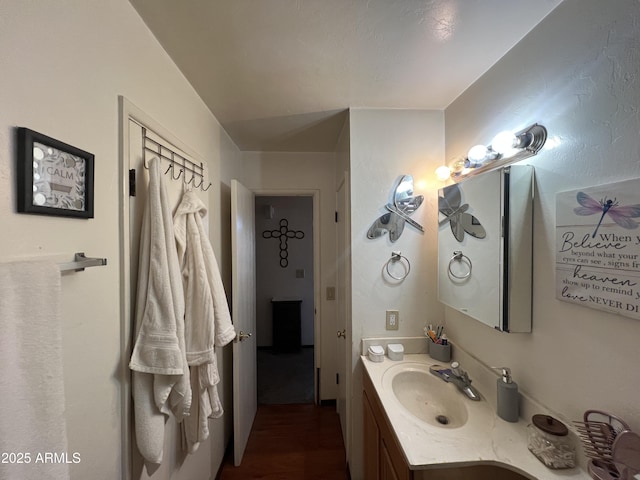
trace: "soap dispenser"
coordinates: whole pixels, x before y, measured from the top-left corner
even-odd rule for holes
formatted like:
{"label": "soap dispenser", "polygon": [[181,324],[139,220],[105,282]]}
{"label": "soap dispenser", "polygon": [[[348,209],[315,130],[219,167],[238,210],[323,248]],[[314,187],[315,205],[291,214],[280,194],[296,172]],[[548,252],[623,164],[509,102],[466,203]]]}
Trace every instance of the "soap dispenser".
{"label": "soap dispenser", "polygon": [[505,367],[501,367],[497,369],[501,371],[502,375],[497,381],[497,413],[499,417],[508,422],[517,422],[519,418],[519,403],[518,386],[512,379],[510,369]]}

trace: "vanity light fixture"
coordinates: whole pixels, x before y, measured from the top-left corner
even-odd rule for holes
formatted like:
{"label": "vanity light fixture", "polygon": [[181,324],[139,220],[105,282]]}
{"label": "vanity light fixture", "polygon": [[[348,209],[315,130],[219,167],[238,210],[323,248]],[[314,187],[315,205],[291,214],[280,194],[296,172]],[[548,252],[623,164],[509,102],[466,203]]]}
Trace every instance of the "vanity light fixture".
{"label": "vanity light fixture", "polygon": [[436,175],[440,180],[445,181],[449,178],[456,180],[472,175],[517,162],[537,154],[547,140],[547,131],[545,127],[539,124],[534,124],[515,133],[508,131],[499,132],[493,139],[490,145],[476,145],[469,150],[466,158],[457,159],[448,166],[441,166],[436,171]]}

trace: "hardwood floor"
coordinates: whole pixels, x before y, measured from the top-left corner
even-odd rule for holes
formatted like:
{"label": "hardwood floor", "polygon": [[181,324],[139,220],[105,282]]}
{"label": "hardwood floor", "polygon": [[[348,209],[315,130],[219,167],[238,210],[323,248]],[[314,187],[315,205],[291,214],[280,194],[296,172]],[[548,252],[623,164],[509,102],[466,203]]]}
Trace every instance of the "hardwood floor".
{"label": "hardwood floor", "polygon": [[252,479],[285,480],[348,480],[344,446],[339,419],[334,406],[306,405],[260,405],[258,410],[241,466],[234,468],[232,456],[228,454],[217,480],[243,480]]}

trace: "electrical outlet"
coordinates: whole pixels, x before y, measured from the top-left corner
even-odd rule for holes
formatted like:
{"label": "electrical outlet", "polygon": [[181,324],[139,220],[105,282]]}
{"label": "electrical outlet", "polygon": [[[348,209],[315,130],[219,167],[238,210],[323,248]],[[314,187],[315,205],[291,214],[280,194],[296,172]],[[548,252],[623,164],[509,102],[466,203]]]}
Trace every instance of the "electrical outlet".
{"label": "electrical outlet", "polygon": [[386,313],[386,330],[398,330],[399,324],[399,311],[397,310],[387,310]]}

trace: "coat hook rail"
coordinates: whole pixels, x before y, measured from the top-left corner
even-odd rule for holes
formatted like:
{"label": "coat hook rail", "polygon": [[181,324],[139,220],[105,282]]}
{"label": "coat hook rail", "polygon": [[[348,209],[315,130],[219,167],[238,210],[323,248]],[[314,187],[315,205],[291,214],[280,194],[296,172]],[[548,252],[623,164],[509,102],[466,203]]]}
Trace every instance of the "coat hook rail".
{"label": "coat hook rail", "polygon": [[192,173],[197,176],[204,177],[204,168],[203,164],[194,162],[161,143],[148,136],[145,128],[143,128],[143,149],[167,161],[172,165],[177,165],[187,171]]}
{"label": "coat hook rail", "polygon": [[[164,144],[152,138],[147,135],[147,128],[141,125],[142,129],[143,151],[143,166],[148,169],[145,152],[149,152],[169,162],[169,167],[165,173],[166,174],[171,171],[173,180],[178,180],[184,172],[183,181],[187,184],[191,183],[195,186],[195,182],[186,179],[189,172],[193,181],[198,176],[200,180],[199,185],[195,187],[205,192],[213,185],[210,181],[205,189],[204,184],[204,164],[201,162],[197,163],[176,152]],[[177,178],[173,174],[176,164],[180,168]]]}
{"label": "coat hook rail", "polygon": [[73,262],[63,263],[59,264],[60,272],[75,271],[84,271],[85,268],[97,266],[102,266],[107,265],[107,258],[98,258],[86,257],[84,252],[76,252]]}

